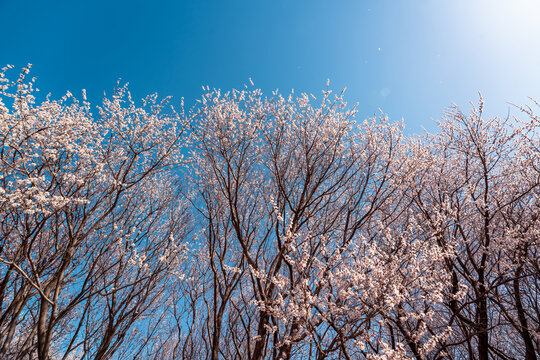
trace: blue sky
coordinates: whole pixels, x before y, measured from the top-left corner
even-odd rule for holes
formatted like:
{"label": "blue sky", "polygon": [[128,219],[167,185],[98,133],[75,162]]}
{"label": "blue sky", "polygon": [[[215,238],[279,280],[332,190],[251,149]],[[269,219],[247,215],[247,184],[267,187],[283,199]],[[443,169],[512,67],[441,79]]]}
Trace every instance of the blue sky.
{"label": "blue sky", "polygon": [[380,108],[394,120],[405,119],[408,131],[420,132],[422,127],[434,129],[433,119],[439,118],[444,108],[454,102],[468,110],[469,101],[476,101],[480,90],[486,100],[487,114],[505,116],[510,108],[507,102],[526,104],[528,95],[540,100],[540,2],[535,0],[500,1],[496,0],[324,1],[178,1],[155,0],[151,1],[38,1],[0,0],[0,23],[3,29],[0,45],[0,65],[11,64],[21,67],[28,63],[35,64],[31,73],[39,78],[36,86],[58,98],[68,90],[77,95],[84,87],[93,101],[100,100],[104,91],[110,92],[119,78],[128,83],[136,98],[155,91],[163,96],[184,97],[189,105],[202,94],[201,85],[225,89],[240,88],[251,79],[267,93],[277,88],[286,93],[292,90],[319,95],[329,77],[333,89],[348,88],[346,98],[351,103],[359,103],[360,117],[370,116]]}

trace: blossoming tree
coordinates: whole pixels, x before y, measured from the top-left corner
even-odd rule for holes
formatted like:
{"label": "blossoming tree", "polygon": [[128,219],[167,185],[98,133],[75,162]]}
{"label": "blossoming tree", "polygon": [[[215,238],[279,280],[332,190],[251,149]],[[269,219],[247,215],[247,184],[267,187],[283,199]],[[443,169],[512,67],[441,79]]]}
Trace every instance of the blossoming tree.
{"label": "blossoming tree", "polygon": [[[6,68],[0,74],[2,101],[0,105],[0,253],[1,270],[0,275],[0,354],[5,358],[37,358],[41,360],[81,358],[108,359],[121,348],[125,355],[147,350],[147,339],[160,328],[160,316],[152,316],[168,297],[167,284],[175,272],[183,251],[182,238],[189,227],[186,209],[176,189],[173,171],[180,163],[184,127],[178,114],[164,112],[167,102],[158,102],[155,96],[147,97],[143,107],[136,107],[125,88],[118,88],[110,99],[105,99],[95,116],[85,98],[80,102],[69,93],[59,101],[46,100],[36,106],[33,94],[33,81],[27,81],[25,68],[18,80],[11,82],[5,77]],[[130,330],[138,324],[142,325],[137,333]]]}

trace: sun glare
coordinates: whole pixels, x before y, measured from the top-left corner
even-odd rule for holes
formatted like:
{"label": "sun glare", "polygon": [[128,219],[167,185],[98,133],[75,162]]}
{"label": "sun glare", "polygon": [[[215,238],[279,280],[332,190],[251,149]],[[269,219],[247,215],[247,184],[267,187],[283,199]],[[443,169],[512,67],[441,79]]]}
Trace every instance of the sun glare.
{"label": "sun glare", "polygon": [[476,5],[472,21],[477,23],[481,30],[486,36],[486,40],[503,45],[528,43],[531,47],[536,43],[538,35],[540,35],[540,1],[532,0],[502,1],[486,1],[475,2]]}

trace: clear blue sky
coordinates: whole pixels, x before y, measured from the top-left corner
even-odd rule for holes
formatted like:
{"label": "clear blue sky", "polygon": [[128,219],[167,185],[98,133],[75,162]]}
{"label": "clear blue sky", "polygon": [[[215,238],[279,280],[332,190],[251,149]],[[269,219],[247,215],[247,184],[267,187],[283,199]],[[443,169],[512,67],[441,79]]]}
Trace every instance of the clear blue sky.
{"label": "clear blue sky", "polygon": [[250,78],[267,93],[276,88],[284,92],[308,92],[319,95],[329,77],[334,89],[348,88],[346,99],[351,103],[359,102],[360,117],[372,114],[380,107],[394,119],[404,118],[409,131],[418,132],[424,127],[434,129],[432,118],[439,118],[443,109],[454,102],[467,109],[469,101],[477,101],[477,92],[481,90],[487,103],[487,113],[505,116],[509,106],[506,102],[525,103],[528,95],[540,100],[540,0],[504,1],[500,0],[364,1],[283,1],[279,0],[213,1],[148,0],[38,1],[0,0],[0,22],[3,34],[0,39],[0,65],[11,64],[20,67],[28,63],[34,64],[32,74],[38,77],[38,87],[58,98],[68,90],[78,95],[84,87],[92,100],[100,100],[104,91],[110,92],[119,78],[128,83],[136,98],[157,91],[161,96],[185,97],[187,105],[200,96],[202,85],[224,89],[241,88]]}

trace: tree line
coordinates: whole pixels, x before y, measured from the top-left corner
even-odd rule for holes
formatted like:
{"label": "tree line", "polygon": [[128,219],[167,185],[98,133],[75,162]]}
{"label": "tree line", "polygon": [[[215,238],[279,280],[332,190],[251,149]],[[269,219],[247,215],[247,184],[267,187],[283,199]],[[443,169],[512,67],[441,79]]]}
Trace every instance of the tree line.
{"label": "tree line", "polygon": [[363,120],[356,119],[356,107],[345,104],[342,93],[324,90],[319,98],[305,94],[284,96],[276,92],[267,97],[258,89],[224,92],[207,88],[195,107],[187,111],[151,94],[136,105],[126,86],[120,86],[98,106],[91,105],[83,92],[81,100],[68,93],[62,99],[36,102],[34,80],[28,78],[28,67],[13,81],[8,66],[0,71],[0,359],[70,360],[75,359],[376,359],[538,359],[540,355],[540,118],[534,112],[539,103],[516,107],[519,117],[495,118],[484,117],[482,98],[467,115],[455,106],[446,111],[436,133],[405,135],[402,122],[392,122],[383,114]]}

